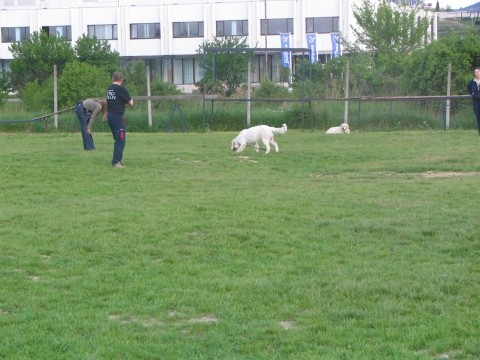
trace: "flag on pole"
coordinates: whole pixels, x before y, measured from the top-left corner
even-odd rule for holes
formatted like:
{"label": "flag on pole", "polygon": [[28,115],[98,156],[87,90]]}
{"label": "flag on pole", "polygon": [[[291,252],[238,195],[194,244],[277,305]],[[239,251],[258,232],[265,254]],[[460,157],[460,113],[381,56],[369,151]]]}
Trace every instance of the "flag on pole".
{"label": "flag on pole", "polygon": [[[282,33],[280,34],[281,38],[281,45],[282,49],[289,49],[289,44],[290,34],[288,33]],[[290,68],[290,52],[288,51],[283,51],[282,54],[282,66],[285,67]]]}
{"label": "flag on pole", "polygon": [[308,34],[306,35],[307,39],[308,48],[310,52],[310,62],[312,63],[316,63],[317,61],[316,41],[316,34]]}
{"label": "flag on pole", "polygon": [[340,56],[341,54],[341,46],[340,33],[331,33],[332,53],[332,58],[336,58]]}

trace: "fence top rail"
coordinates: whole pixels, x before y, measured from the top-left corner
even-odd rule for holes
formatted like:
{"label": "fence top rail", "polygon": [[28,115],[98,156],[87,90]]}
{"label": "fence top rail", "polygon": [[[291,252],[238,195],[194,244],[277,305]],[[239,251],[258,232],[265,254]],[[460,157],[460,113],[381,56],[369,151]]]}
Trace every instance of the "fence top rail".
{"label": "fence top rail", "polygon": [[438,96],[402,96],[380,97],[371,96],[349,97],[342,100],[363,101],[381,101],[402,100],[444,100],[465,99],[469,99],[472,97],[469,95],[452,95],[448,96],[444,95]]}
{"label": "fence top rail", "polygon": [[228,98],[216,97],[209,100],[224,102],[242,102],[246,101],[257,102],[299,102],[322,101],[402,101],[425,100],[443,100],[466,99],[470,99],[471,95],[452,95],[450,96],[443,95],[439,96],[398,96],[384,97],[366,96],[342,98],[312,98],[308,97],[300,98]]}
{"label": "fence top rail", "polygon": [[218,98],[218,96],[216,95],[167,95],[163,96],[132,96],[135,101],[157,100],[204,100],[202,99],[209,100],[214,100]]}

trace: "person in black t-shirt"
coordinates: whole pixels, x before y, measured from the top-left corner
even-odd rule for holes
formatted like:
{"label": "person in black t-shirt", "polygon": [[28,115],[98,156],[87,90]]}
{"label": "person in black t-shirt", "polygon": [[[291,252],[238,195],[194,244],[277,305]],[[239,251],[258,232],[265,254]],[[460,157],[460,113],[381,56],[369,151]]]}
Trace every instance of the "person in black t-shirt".
{"label": "person in black t-shirt", "polygon": [[474,70],[474,77],[467,85],[467,89],[472,99],[473,111],[475,115],[477,124],[477,129],[480,136],[480,67],[476,67]]}
{"label": "person in black t-shirt", "polygon": [[119,168],[125,167],[122,161],[126,140],[125,106],[133,106],[133,100],[126,88],[122,86],[123,78],[123,74],[120,72],[114,72],[112,78],[112,83],[107,90],[107,118],[114,140],[114,146],[112,162],[112,166]]}

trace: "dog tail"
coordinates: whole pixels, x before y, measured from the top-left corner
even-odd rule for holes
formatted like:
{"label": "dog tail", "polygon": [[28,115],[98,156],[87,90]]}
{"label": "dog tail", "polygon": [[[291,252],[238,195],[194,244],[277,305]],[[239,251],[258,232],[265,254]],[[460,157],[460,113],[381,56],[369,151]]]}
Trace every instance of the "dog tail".
{"label": "dog tail", "polygon": [[282,127],[278,128],[273,128],[273,132],[276,133],[283,134],[287,132],[287,125],[285,124],[283,124]]}

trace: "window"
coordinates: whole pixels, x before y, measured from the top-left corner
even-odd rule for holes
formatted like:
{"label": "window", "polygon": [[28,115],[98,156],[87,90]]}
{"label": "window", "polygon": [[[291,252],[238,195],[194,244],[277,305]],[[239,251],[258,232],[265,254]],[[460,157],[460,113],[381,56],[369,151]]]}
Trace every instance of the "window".
{"label": "window", "polygon": [[158,39],[161,37],[160,30],[160,23],[144,23],[140,24],[130,24],[130,39]]}
{"label": "window", "polygon": [[216,21],[216,36],[248,36],[248,20],[231,20],[227,21]]}
{"label": "window", "polygon": [[195,60],[192,58],[183,58],[179,59],[173,59],[173,83],[178,85],[179,84],[191,84],[195,83],[195,75],[196,77],[195,68]]}
{"label": "window", "polygon": [[173,22],[173,37],[176,38],[200,37],[204,37],[204,25],[203,21],[198,22]]}
{"label": "window", "polygon": [[339,31],[339,17],[318,17],[314,18],[306,18],[306,33],[330,33]]}
{"label": "window", "polygon": [[117,30],[117,25],[89,25],[88,28],[88,36],[91,37],[95,37],[100,40],[116,40],[118,39]]}
{"label": "window", "polygon": [[318,61],[323,64],[326,64],[331,60],[332,56],[331,54],[318,54]]}
{"label": "window", "polygon": [[2,42],[5,43],[11,43],[21,41],[26,39],[30,36],[30,32],[29,27],[2,27],[1,30],[1,34]]}
{"label": "window", "polygon": [[42,30],[50,36],[62,37],[66,39],[67,41],[71,41],[72,39],[71,30],[71,26],[44,26],[46,27],[42,27]]}
{"label": "window", "polygon": [[293,18],[286,18],[284,19],[270,19],[266,20],[262,19],[261,22],[261,35],[278,35],[281,33],[289,33],[293,34]]}

